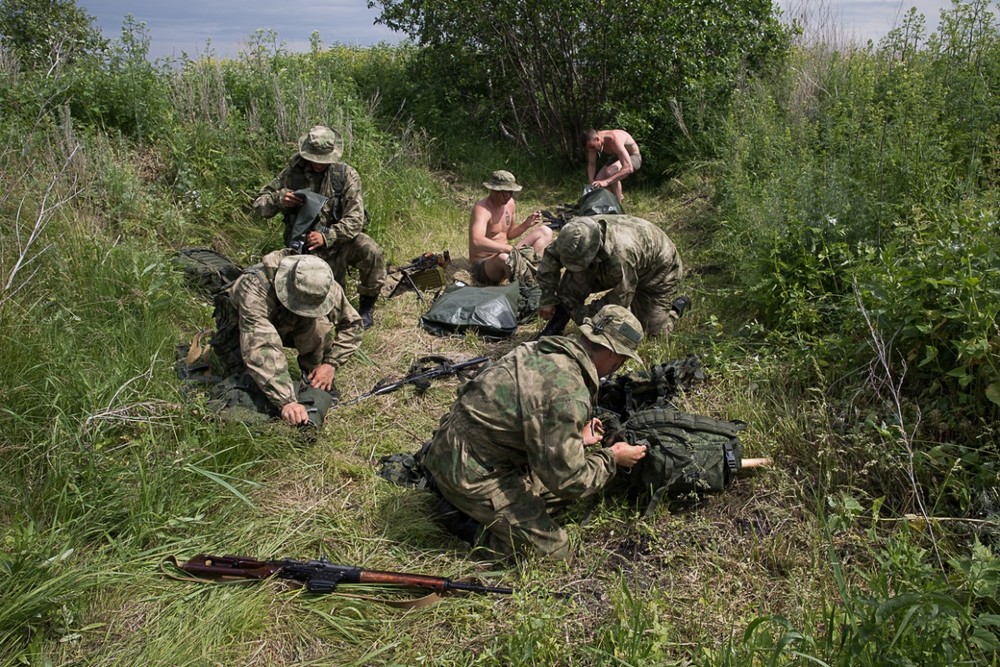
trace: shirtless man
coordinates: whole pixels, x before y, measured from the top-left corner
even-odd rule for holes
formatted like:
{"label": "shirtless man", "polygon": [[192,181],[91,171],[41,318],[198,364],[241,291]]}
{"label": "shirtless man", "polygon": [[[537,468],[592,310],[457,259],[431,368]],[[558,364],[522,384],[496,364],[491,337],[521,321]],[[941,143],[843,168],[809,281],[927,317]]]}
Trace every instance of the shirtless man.
{"label": "shirtless man", "polygon": [[[618,129],[598,131],[590,128],[583,133],[584,144],[587,150],[587,180],[595,188],[609,188],[616,196],[619,202],[623,201],[621,181],[641,167],[641,157],[638,145],[628,132]],[[596,166],[598,153],[611,155],[616,158],[598,171]]]}
{"label": "shirtless man", "polygon": [[[543,218],[540,211],[534,211],[520,225],[515,225],[516,209],[513,193],[522,189],[510,172],[503,170],[493,171],[488,181],[482,184],[490,191],[489,195],[476,203],[471,214],[469,232],[469,257],[471,264],[471,275],[477,283],[485,285],[499,285],[503,280],[511,278],[511,270],[508,264],[508,256],[517,249],[531,247],[539,260],[553,237],[552,230],[542,224]],[[514,240],[527,232],[524,238],[514,245]]]}

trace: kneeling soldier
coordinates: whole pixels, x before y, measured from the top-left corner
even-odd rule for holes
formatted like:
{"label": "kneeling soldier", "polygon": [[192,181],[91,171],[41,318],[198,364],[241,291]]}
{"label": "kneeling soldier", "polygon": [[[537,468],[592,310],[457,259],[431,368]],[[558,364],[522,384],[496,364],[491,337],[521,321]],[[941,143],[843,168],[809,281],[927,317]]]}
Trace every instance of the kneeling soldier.
{"label": "kneeling soldier", "polygon": [[483,371],[459,390],[458,398],[442,421],[421,461],[444,499],[472,520],[464,523],[466,534],[452,524],[451,530],[502,558],[529,552],[560,559],[570,554],[567,535],[547,511],[559,501],[588,496],[598,492],[614,475],[618,466],[629,468],[645,455],[645,447],[617,441],[612,447],[601,447],[601,421],[592,418],[601,377],[614,373],[629,358],[639,359],[636,351],[643,338],[641,326],[630,311],[612,304],[584,322],[577,337],[550,337],[520,345]]}
{"label": "kneeling soldier", "polygon": [[359,346],[363,330],[361,318],[346,298],[327,263],[315,256],[295,254],[286,248],[266,255],[259,264],[247,268],[216,300],[217,333],[211,344],[227,376],[246,372],[282,419],[293,426],[310,422],[307,411],[298,398],[282,347],[291,347],[297,350],[300,369],[309,387],[332,393],[335,372]]}
{"label": "kneeling soldier", "polygon": [[[575,217],[563,227],[556,240],[547,249],[538,269],[537,281],[542,291],[539,310],[540,318],[550,320],[540,335],[559,335],[571,317],[578,324],[608,303],[628,308],[638,319],[648,337],[665,336],[672,331],[677,320],[691,304],[687,296],[675,297],[675,290],[684,273],[681,257],[671,239],[657,226],[643,219],[629,215]],[[587,302],[589,295],[610,290],[597,300]]]}

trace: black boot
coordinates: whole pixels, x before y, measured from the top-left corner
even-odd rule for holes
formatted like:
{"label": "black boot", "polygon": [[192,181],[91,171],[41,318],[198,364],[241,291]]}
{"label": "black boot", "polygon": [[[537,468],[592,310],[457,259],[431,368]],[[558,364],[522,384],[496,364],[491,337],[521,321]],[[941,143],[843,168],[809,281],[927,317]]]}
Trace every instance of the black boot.
{"label": "black boot", "polygon": [[683,316],[686,311],[690,309],[691,305],[690,297],[683,295],[674,300],[671,305],[672,310],[676,312],[679,317]]}
{"label": "black boot", "polygon": [[373,326],[373,312],[377,297],[375,296],[361,295],[359,298],[359,313],[361,317],[364,329],[367,329]]}
{"label": "black boot", "polygon": [[481,524],[459,510],[449,501],[442,496],[432,510],[432,514],[447,531],[471,545],[475,544]]}
{"label": "black boot", "polygon": [[556,310],[543,329],[535,336],[533,340],[537,340],[543,337],[560,335],[571,318],[569,311],[561,304],[556,306]]}

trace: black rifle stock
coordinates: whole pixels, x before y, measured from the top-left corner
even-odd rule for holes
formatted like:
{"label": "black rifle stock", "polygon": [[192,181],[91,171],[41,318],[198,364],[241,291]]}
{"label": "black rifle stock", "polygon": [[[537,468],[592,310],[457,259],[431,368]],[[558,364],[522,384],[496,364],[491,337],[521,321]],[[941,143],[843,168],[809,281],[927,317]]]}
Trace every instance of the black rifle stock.
{"label": "black rifle stock", "polygon": [[480,593],[513,594],[511,588],[496,587],[426,575],[370,570],[354,566],[335,565],[322,556],[319,560],[301,561],[289,559],[271,560],[261,560],[233,555],[219,556],[199,554],[179,566],[184,571],[200,577],[211,578],[264,579],[272,576],[302,582],[309,593],[320,594],[333,592],[339,583],[389,585],[430,590],[438,592],[461,591]]}
{"label": "black rifle stock", "polygon": [[418,257],[411,259],[408,264],[390,269],[387,273],[392,274],[410,271],[419,271],[432,269],[438,266],[445,266],[450,263],[451,259],[449,250],[445,250],[441,253],[436,253],[428,252]]}
{"label": "black rifle stock", "polygon": [[[341,405],[350,405],[370,397],[390,393],[398,390],[408,384],[412,384],[421,389],[426,389],[433,379],[457,374],[466,369],[481,365],[491,360],[486,356],[480,356],[465,361],[453,363],[441,357],[425,357],[414,362],[409,375],[397,381],[389,383],[379,383],[371,390]],[[435,361],[439,365],[426,369],[420,368],[420,364],[428,360]],[[420,369],[414,372],[414,367]]]}

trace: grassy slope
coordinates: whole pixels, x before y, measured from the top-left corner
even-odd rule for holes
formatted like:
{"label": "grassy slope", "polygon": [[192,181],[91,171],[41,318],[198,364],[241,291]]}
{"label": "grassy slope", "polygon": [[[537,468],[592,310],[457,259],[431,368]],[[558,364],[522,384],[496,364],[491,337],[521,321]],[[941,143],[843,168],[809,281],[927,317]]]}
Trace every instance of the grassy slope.
{"label": "grassy slope", "polygon": [[[802,605],[814,605],[830,586],[823,540],[791,472],[782,466],[738,483],[731,492],[694,507],[661,508],[651,520],[641,520],[635,507],[616,501],[599,507],[588,524],[569,528],[579,550],[571,563],[530,562],[514,570],[493,570],[466,557],[467,549],[426,518],[431,494],[395,488],[376,476],[380,456],[415,449],[431,432],[454,395],[454,381],[443,381],[421,397],[408,389],[336,411],[313,442],[279,425],[244,428],[205,424],[179,445],[176,460],[152,462],[200,482],[213,457],[227,457],[225,485],[210,483],[203,498],[165,492],[159,526],[144,548],[109,541],[104,555],[80,554],[80,564],[97,573],[97,584],[66,641],[43,649],[58,664],[410,664],[605,664],[614,655],[628,665],[649,658],[686,660],[716,649],[753,617],[772,612],[794,618]],[[470,574],[517,589],[512,599],[462,596],[423,611],[406,613],[339,594],[308,599],[275,582],[249,588],[178,583],[162,576],[156,564],[168,553],[188,555],[201,551],[304,558],[325,554],[335,561],[374,568],[458,576]],[[752,421],[745,440],[750,456],[774,453],[774,428],[760,413],[749,378],[762,372],[752,363],[718,372],[711,361],[728,326],[713,304],[713,284],[693,273],[686,286],[696,304],[671,341],[642,349],[646,360],[667,360],[694,351],[705,353],[712,380],[685,399],[690,410]],[[415,325],[421,306],[410,292],[380,305],[376,327],[365,335],[361,354],[341,373],[337,384],[346,397],[359,394],[387,375],[401,373],[413,358],[426,354],[499,356],[535,331],[527,326],[511,342],[432,338]],[[461,183],[424,211],[414,234],[403,228],[393,234],[395,258],[404,259],[426,250],[450,249],[456,259],[450,273],[462,270],[467,211],[481,191],[477,183]],[[677,241],[689,266],[698,267],[699,228],[711,218],[702,193],[679,186],[674,194],[631,193],[630,210],[662,225]],[[537,205],[554,205],[551,191],[538,201],[529,188],[520,202],[522,215]],[[188,419],[205,413],[196,407]]]}

